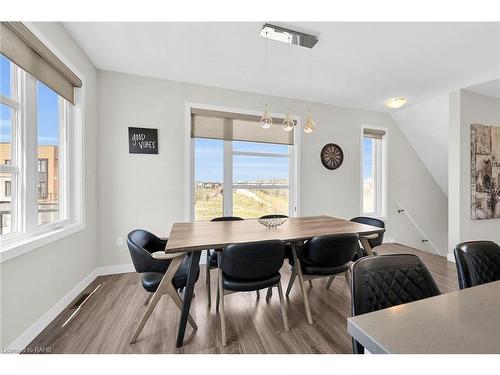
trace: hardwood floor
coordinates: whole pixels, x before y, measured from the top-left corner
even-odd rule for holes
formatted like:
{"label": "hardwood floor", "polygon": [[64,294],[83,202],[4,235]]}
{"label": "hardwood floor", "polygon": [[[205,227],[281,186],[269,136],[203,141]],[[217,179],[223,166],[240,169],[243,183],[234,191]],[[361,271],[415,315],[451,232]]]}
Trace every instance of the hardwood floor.
{"label": "hardwood floor", "polygon": [[[147,294],[140,284],[140,275],[129,273],[98,277],[84,292],[90,292],[101,283],[100,288],[89,299],[82,309],[65,327],[61,327],[74,311],[69,307],[58,316],[28,347],[51,347],[51,353],[198,353],[202,354],[225,353],[352,353],[351,339],[346,330],[347,318],[350,312],[350,296],[345,279],[341,277],[336,277],[328,291],[325,287],[328,279],[314,280],[312,288],[307,287],[314,323],[311,327],[307,322],[299,287],[296,281],[287,303],[290,331],[284,331],[276,289],[269,303],[264,298],[266,292],[261,292],[261,298],[257,299],[255,293],[237,293],[225,296],[228,346],[222,347],[221,342],[219,315],[215,313],[215,302],[208,310],[204,269],[202,266],[199,280],[196,285],[191,312],[199,327],[196,333],[188,325],[183,348],[175,348],[175,340],[180,312],[171,300],[165,296],[161,299],[135,344],[128,344],[145,308],[144,304]],[[398,244],[385,244],[375,249],[381,254],[390,253],[416,253],[428,267],[442,292],[446,293],[458,289],[455,266],[444,258]],[[282,286],[286,287],[290,274],[288,263],[284,264],[282,271]],[[216,294],[216,271],[212,270],[212,299]]]}

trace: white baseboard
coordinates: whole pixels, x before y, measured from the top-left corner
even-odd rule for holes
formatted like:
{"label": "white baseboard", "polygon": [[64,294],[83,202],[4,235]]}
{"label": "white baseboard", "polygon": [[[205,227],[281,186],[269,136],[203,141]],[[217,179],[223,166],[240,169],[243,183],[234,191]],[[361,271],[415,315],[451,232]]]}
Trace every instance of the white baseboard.
{"label": "white baseboard", "polygon": [[99,276],[131,272],[134,272],[133,264],[124,264],[120,265],[98,267],[90,273],[72,289],[48,311],[39,318],[7,347],[7,352],[13,353],[21,351],[55,319],[65,308]]}
{"label": "white baseboard", "polygon": [[85,289],[97,276],[95,270],[90,273],[72,289],[48,311],[38,319],[8,346],[8,352],[14,352],[21,351],[39,334]]}
{"label": "white baseboard", "polygon": [[447,260],[454,263],[456,262],[455,259],[454,254],[451,252],[447,254]]}
{"label": "white baseboard", "polygon": [[98,267],[93,271],[96,272],[96,277],[99,276],[124,273],[134,272],[136,272],[132,263],[129,264],[123,264],[119,265],[107,266]]}

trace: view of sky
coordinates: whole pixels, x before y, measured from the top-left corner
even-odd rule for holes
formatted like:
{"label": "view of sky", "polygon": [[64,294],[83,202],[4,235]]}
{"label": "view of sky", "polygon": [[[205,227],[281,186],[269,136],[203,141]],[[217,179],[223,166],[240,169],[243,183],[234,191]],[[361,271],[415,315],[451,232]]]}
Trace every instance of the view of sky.
{"label": "view of sky", "polygon": [[372,174],[373,152],[373,139],[364,138],[363,143],[363,153],[364,157],[363,162],[363,182],[367,182],[372,179]]}
{"label": "view of sky", "polygon": [[[57,145],[59,136],[58,117],[58,95],[39,81],[36,88],[38,93],[37,100],[38,122],[38,143],[45,145]],[[11,129],[10,122],[11,110],[5,104],[0,104],[0,142],[11,142]],[[10,78],[10,65],[8,60],[0,54],[0,93],[4,96],[11,97]]]}
{"label": "view of sky", "polygon": [[[262,157],[235,155],[233,161],[233,178],[234,182],[272,179],[286,179],[288,176],[288,158],[284,157]],[[195,181],[218,182],[222,182],[223,178],[223,140],[217,140],[197,138],[195,141]],[[233,142],[233,151],[240,151],[268,152],[277,153],[288,153],[288,146],[282,145],[267,144],[248,142]]]}

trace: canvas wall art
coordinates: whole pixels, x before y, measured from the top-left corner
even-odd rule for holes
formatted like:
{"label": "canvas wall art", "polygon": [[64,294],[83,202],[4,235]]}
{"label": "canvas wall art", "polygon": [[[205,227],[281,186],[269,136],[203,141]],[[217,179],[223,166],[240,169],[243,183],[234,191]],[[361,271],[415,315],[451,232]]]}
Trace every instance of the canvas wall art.
{"label": "canvas wall art", "polygon": [[489,219],[500,218],[500,127],[475,124],[471,124],[471,218],[475,220],[480,219]]}

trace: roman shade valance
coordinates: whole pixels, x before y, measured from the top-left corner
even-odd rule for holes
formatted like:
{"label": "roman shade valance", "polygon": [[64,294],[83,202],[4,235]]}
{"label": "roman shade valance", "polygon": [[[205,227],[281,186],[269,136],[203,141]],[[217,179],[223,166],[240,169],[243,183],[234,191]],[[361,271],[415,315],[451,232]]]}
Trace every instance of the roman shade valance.
{"label": "roman shade valance", "polygon": [[385,132],[384,130],[374,129],[365,128],[364,131],[364,137],[367,138],[378,139],[382,139],[385,134]]}
{"label": "roman shade valance", "polygon": [[191,108],[191,138],[205,138],[227,140],[293,145],[293,132],[287,132],[282,129],[281,125],[283,118],[273,118],[273,124],[270,129],[264,129],[260,127],[260,116],[199,109]]}
{"label": "roman shade valance", "polygon": [[74,96],[74,87],[82,87],[82,81],[21,22],[0,22],[0,53],[34,77],[56,92],[61,96],[73,104],[75,103]]}

